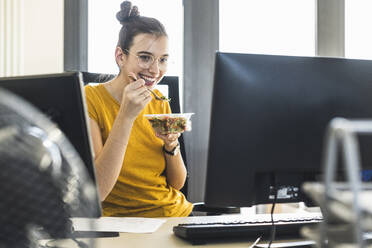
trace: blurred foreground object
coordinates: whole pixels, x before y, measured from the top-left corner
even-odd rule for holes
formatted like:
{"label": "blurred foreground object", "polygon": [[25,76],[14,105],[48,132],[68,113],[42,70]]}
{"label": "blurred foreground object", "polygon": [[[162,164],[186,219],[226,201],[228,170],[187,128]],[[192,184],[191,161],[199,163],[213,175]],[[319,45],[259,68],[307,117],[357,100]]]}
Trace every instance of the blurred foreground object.
{"label": "blurred foreground object", "polygon": [[38,247],[37,242],[39,238],[67,238],[72,236],[72,226],[69,217],[74,216],[84,216],[88,217],[95,212],[96,191],[86,171],[82,161],[76,151],[56,125],[35,108],[20,98],[7,91],[0,89],[0,220],[0,247]]}
{"label": "blurred foreground object", "polygon": [[[305,227],[302,234],[317,241],[319,247],[370,247],[372,244],[372,207],[370,203],[372,196],[372,183],[366,183],[362,184],[360,179],[361,175],[360,155],[357,135],[372,135],[372,120],[349,120],[341,118],[335,118],[330,123],[327,131],[323,162],[325,174],[324,175],[324,183],[304,183],[303,189],[321,208],[324,220],[317,228],[311,229]],[[336,182],[337,172],[338,157],[343,159],[343,164],[346,182]],[[341,156],[339,156],[339,149],[341,149]]]}

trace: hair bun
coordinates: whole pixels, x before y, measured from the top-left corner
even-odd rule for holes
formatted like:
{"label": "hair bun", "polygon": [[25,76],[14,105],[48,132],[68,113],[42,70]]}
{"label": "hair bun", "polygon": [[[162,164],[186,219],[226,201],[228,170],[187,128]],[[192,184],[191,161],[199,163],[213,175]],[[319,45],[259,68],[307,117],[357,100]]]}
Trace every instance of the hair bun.
{"label": "hair bun", "polygon": [[116,14],[116,17],[121,24],[125,24],[124,23],[129,21],[133,18],[140,16],[137,5],[132,7],[132,3],[129,1],[123,1],[120,6],[121,10]]}

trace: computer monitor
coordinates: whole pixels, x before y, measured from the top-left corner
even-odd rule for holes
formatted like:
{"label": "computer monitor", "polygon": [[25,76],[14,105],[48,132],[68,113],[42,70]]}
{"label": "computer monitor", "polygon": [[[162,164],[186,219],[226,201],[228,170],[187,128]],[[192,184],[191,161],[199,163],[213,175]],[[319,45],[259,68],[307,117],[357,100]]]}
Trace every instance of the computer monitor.
{"label": "computer monitor", "polygon": [[[85,100],[81,75],[79,72],[72,72],[66,73],[26,76],[0,78],[0,87],[16,94],[36,107],[54,122],[55,122],[72,144],[82,159],[91,178],[94,184],[96,183],[95,176],[95,171],[93,157],[93,151],[87,126],[88,122],[86,111]],[[100,201],[97,195],[95,213],[90,213],[89,217],[101,217],[101,208]]]}
{"label": "computer monitor", "polygon": [[[309,201],[301,189],[301,184],[305,181],[321,180],[323,144],[326,128],[331,118],[338,117],[357,119],[372,118],[372,61],[336,58],[284,56],[228,53],[216,52],[215,67],[206,182],[205,203],[211,206],[233,206],[240,207],[271,203],[277,191],[276,203]],[[359,137],[363,168],[372,168],[372,141],[370,136]]]}

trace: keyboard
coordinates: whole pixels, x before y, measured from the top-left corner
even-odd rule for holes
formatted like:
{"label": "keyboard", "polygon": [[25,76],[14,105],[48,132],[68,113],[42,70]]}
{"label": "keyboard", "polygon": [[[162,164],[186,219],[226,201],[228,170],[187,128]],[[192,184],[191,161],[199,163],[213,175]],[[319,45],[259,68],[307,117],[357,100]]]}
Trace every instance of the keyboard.
{"label": "keyboard", "polygon": [[[259,214],[251,216],[243,215],[233,215],[194,217],[187,218],[189,223],[183,223],[173,227],[173,231],[175,235],[181,238],[192,241],[228,238],[238,238],[255,239],[261,236],[262,239],[269,239],[272,225],[270,214]],[[322,221],[322,217],[321,213],[296,213],[294,214],[274,214],[274,223],[276,227],[276,237],[291,238],[296,238],[300,237],[300,229],[306,225],[314,225],[319,223]]]}

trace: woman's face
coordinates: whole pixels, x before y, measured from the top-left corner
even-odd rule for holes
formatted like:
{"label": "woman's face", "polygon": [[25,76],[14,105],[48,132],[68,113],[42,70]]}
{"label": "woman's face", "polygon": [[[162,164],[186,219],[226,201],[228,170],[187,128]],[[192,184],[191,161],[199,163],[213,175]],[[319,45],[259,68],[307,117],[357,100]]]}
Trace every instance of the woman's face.
{"label": "woman's face", "polygon": [[149,88],[153,88],[162,78],[166,72],[167,68],[168,52],[168,39],[166,36],[162,36],[158,37],[154,35],[148,34],[139,34],[134,37],[133,41],[133,45],[129,49],[128,54],[123,54],[123,62],[121,67],[121,71],[123,72],[125,77],[127,77],[129,81],[128,74],[133,73],[136,75],[137,79],[141,78],[145,81],[145,85]]}

